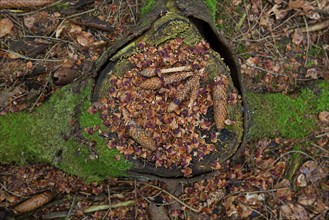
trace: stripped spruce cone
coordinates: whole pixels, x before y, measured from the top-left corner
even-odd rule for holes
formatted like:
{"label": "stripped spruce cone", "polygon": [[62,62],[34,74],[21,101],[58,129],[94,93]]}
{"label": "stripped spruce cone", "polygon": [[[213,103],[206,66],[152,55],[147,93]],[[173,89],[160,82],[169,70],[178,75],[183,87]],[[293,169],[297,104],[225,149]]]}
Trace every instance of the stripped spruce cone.
{"label": "stripped spruce cone", "polygon": [[145,148],[149,150],[154,150],[156,149],[155,144],[150,134],[148,133],[141,127],[135,122],[132,120],[127,121],[128,135],[138,143],[142,146],[141,147]]}
{"label": "stripped spruce cone", "polygon": [[184,101],[188,96],[193,87],[198,83],[199,79],[199,77],[193,77],[187,81],[183,90],[179,91],[177,91],[176,95],[173,101],[169,104],[168,108],[168,112],[172,112],[176,110],[178,108],[182,101]]}
{"label": "stripped spruce cone", "polygon": [[165,77],[164,78],[164,85],[168,85],[176,82],[179,82],[193,75],[193,72],[183,72],[175,74]]}
{"label": "stripped spruce cone", "polygon": [[0,0],[0,9],[20,8],[30,8],[44,6],[52,3],[56,1],[54,0]]}
{"label": "stripped spruce cone", "polygon": [[160,77],[153,77],[144,81],[140,86],[140,88],[144,89],[153,90],[159,89],[163,87],[164,85],[168,85],[177,82],[179,82],[193,75],[193,72],[183,72],[175,74],[169,76],[163,77],[163,81]]}
{"label": "stripped spruce cone", "polygon": [[152,90],[160,89],[163,85],[164,84],[162,79],[158,77],[154,77],[146,80],[142,83],[141,83],[139,87],[143,89]]}
{"label": "stripped spruce cone", "polygon": [[193,87],[190,95],[190,99],[189,101],[188,108],[191,110],[193,106],[193,105],[196,100],[197,99],[200,86],[200,76],[196,76],[195,78],[197,78],[196,83]]}
{"label": "stripped spruce cone", "polygon": [[51,191],[46,191],[39,194],[35,195],[19,204],[14,207],[14,211],[21,214],[33,211],[49,202],[53,199],[54,195]]}
{"label": "stripped spruce cone", "polygon": [[222,76],[215,79],[215,82],[213,88],[213,100],[214,118],[215,124],[218,130],[219,130],[223,129],[225,125],[225,121],[227,117],[227,91],[228,80],[226,76]]}

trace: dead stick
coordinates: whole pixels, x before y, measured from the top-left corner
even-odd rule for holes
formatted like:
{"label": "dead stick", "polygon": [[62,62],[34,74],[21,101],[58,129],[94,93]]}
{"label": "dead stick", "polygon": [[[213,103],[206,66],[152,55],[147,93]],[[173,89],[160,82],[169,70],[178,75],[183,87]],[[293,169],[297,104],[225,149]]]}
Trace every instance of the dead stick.
{"label": "dead stick", "polygon": [[84,209],[83,213],[89,213],[98,211],[107,210],[111,207],[111,208],[115,208],[124,207],[135,205],[136,201],[134,200],[130,200],[126,201],[114,204],[99,205],[91,206],[88,208]]}
{"label": "dead stick", "polygon": [[326,20],[322,22],[306,27],[300,29],[301,32],[307,32],[318,31],[326,28],[329,27],[329,19],[327,20]]}
{"label": "dead stick", "polygon": [[[160,69],[159,72],[160,73],[164,74],[180,72],[186,71],[190,71],[192,69],[191,66],[182,66],[178,67],[174,67],[165,69]],[[149,77],[157,75],[156,69],[152,68],[151,68],[143,70],[140,74],[141,74],[141,75]]]}
{"label": "dead stick", "polygon": [[194,212],[198,213],[201,211],[199,210],[198,210],[188,205],[179,199],[178,198],[167,191],[161,188],[154,185],[153,185],[146,183],[141,183],[156,189],[157,189],[165,193],[170,196],[182,205]]}

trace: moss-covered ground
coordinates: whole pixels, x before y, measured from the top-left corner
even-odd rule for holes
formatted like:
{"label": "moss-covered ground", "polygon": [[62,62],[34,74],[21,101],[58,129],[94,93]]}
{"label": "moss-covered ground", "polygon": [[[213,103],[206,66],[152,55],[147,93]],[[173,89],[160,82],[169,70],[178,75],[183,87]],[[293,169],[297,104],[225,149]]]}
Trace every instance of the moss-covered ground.
{"label": "moss-covered ground", "polygon": [[247,94],[247,98],[250,109],[249,109],[251,117],[249,133],[249,138],[256,139],[266,137],[271,137],[280,136],[284,138],[302,138],[314,132],[318,127],[318,114],[322,111],[328,111],[329,107],[329,82],[325,81],[321,81],[313,88],[303,88],[299,94],[290,96],[279,93],[261,94],[251,92]]}
{"label": "moss-covered ground", "polygon": [[[39,162],[48,163],[62,169],[66,172],[72,174],[77,175],[91,181],[104,179],[109,176],[113,176],[124,175],[124,171],[131,166],[126,160],[122,158],[118,161],[114,158],[118,153],[117,151],[108,149],[105,141],[96,134],[87,137],[97,142],[95,151],[100,155],[98,159],[91,160],[88,148],[88,138],[84,143],[75,136],[72,131],[73,126],[77,121],[75,117],[77,111],[81,111],[81,116],[79,121],[82,127],[92,126],[101,121],[97,116],[91,115],[85,111],[91,104],[90,99],[91,83],[87,83],[86,87],[81,87],[81,91],[75,91],[79,85],[71,85],[63,88],[49,98],[50,99],[35,111],[31,113],[27,112],[10,113],[0,117],[0,135],[1,139],[0,146],[0,152],[1,164],[15,163],[20,164],[25,164],[28,162]],[[81,109],[76,108],[83,102]]]}

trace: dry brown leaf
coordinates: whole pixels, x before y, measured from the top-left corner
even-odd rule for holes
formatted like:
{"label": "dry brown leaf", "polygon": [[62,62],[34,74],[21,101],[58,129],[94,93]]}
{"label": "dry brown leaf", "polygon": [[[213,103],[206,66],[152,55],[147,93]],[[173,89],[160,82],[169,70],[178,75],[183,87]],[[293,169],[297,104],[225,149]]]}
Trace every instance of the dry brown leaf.
{"label": "dry brown leaf", "polygon": [[0,37],[4,37],[6,35],[11,33],[13,26],[13,24],[11,20],[7,18],[4,18],[0,20]]}
{"label": "dry brown leaf", "polygon": [[288,8],[290,9],[294,9],[296,10],[301,9],[305,12],[309,12],[309,11],[314,9],[314,8],[311,4],[310,2],[303,0],[290,0],[288,4]]}
{"label": "dry brown leaf", "polygon": [[289,204],[282,205],[280,208],[281,211],[284,218],[291,220],[299,220],[308,219],[308,216],[306,211],[301,205],[297,204],[287,203]]}
{"label": "dry brown leaf", "polygon": [[320,122],[325,124],[329,124],[329,112],[328,111],[324,111],[319,113],[319,118]]}
{"label": "dry brown leaf", "polygon": [[251,215],[253,211],[254,210],[250,207],[243,204],[239,204],[238,206],[238,210],[240,218],[244,219]]}
{"label": "dry brown leaf", "polygon": [[28,28],[30,29],[33,28],[34,25],[37,19],[36,16],[36,14],[34,14],[30,16],[24,16],[24,20],[22,21],[24,21],[24,25]]}
{"label": "dry brown leaf", "polygon": [[320,167],[316,161],[307,161],[301,166],[300,171],[300,172],[306,176],[306,178],[312,182],[316,182],[321,179],[325,177],[326,175],[322,168]]}
{"label": "dry brown leaf", "polygon": [[92,42],[93,44],[94,39],[91,33],[83,31],[82,33],[77,36],[77,40],[79,44],[85,47],[87,47],[91,46]]}
{"label": "dry brown leaf", "polygon": [[316,68],[312,68],[307,70],[306,77],[308,77],[312,79],[318,79],[318,72]]}
{"label": "dry brown leaf", "polygon": [[297,177],[296,184],[298,187],[306,187],[307,185],[307,183],[306,178],[304,174],[301,174]]}
{"label": "dry brown leaf", "polygon": [[302,44],[300,43],[304,40],[304,36],[302,32],[297,29],[295,29],[295,31],[292,37],[292,42],[297,45]]}
{"label": "dry brown leaf", "polygon": [[316,201],[317,197],[315,190],[313,185],[309,185],[309,186],[303,189],[302,194],[298,196],[298,203],[305,206],[310,206]]}
{"label": "dry brown leaf", "polygon": [[288,11],[286,10],[280,10],[281,6],[277,4],[275,4],[268,12],[269,16],[270,15],[273,13],[275,16],[276,20],[282,19],[287,15]]}

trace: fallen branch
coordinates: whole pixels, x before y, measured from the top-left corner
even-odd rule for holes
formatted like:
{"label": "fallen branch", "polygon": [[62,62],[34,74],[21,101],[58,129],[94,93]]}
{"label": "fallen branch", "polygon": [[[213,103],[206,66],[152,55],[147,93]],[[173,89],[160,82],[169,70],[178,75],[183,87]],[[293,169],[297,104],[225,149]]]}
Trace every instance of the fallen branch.
{"label": "fallen branch", "polygon": [[105,31],[109,32],[113,32],[114,29],[109,23],[102,20],[96,17],[85,16],[79,20],[73,19],[68,20],[74,24],[75,24],[83,26],[88,27]]}
{"label": "fallen branch", "polygon": [[126,201],[115,204],[98,205],[92,206],[83,210],[84,213],[90,213],[98,211],[107,210],[110,208],[115,208],[131,206],[136,204],[136,201],[134,200],[130,200]]}
{"label": "fallen branch", "polygon": [[326,28],[329,27],[329,19],[324,21],[323,21],[319,23],[306,27],[300,29],[301,32],[307,32],[318,31]]}
{"label": "fallen branch", "polygon": [[170,196],[175,200],[181,204],[182,205],[194,212],[198,213],[201,211],[199,210],[198,210],[188,205],[179,199],[175,196],[173,195],[169,192],[161,188],[154,185],[153,185],[146,183],[141,183],[147,186],[149,186],[155,189],[160,190],[160,191],[165,193]]}

